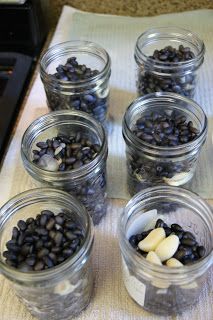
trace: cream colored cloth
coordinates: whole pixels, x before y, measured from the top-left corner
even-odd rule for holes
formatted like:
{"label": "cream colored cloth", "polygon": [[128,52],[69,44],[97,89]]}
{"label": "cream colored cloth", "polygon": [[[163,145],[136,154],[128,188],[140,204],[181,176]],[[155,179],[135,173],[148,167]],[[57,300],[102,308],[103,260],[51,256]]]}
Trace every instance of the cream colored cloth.
{"label": "cream colored cloth", "polygon": [[[127,30],[131,28],[132,24],[137,24],[137,34],[141,32],[152,24],[159,25],[158,21],[166,18],[167,23],[176,21],[177,17],[183,22],[190,24],[194,20],[193,29],[198,24],[207,45],[206,61],[210,64],[201,72],[201,84],[204,88],[204,93],[200,98],[200,102],[203,106],[213,104],[213,96],[210,92],[211,85],[213,88],[212,78],[213,64],[210,59],[213,42],[209,30],[213,30],[213,16],[212,11],[204,10],[191,13],[186,13],[150,18],[125,18],[75,13],[76,11],[69,7],[64,7],[52,44],[78,37],[99,42],[108,50],[112,58],[113,68],[111,83],[112,89],[110,113],[114,120],[109,135],[109,141],[110,145],[108,167],[109,176],[108,181],[110,197],[119,198],[128,197],[125,187],[125,167],[124,144],[121,137],[121,119],[125,109],[134,96],[134,76],[132,55],[136,34],[130,39]],[[117,220],[126,202],[121,200],[110,200],[109,203],[107,216],[95,230],[95,242],[93,254],[93,264],[96,277],[93,297],[89,307],[77,318],[83,320],[95,319],[106,320],[148,320],[165,319],[150,314],[144,311],[135,303],[129,297],[124,287],[121,276],[121,266],[117,235]],[[21,138],[25,130],[34,119],[48,111],[46,106],[44,91],[39,76],[37,76],[12,140],[2,166],[0,176],[0,206],[14,195],[37,185],[23,169],[20,154]],[[16,297],[7,280],[0,276],[0,320],[29,320],[33,319]],[[210,274],[202,293],[199,303],[181,316],[170,318],[178,320],[213,320],[213,297],[212,293],[213,283],[213,278]],[[114,35],[118,32],[120,38],[112,43],[112,31],[111,24],[113,25]],[[212,187],[213,178],[210,185],[208,181],[203,186],[205,190]],[[205,183],[207,176],[212,177],[208,170],[203,177]],[[96,29],[96,18],[100,29]],[[85,24],[80,30],[79,23]],[[94,20],[95,25],[89,27]],[[126,62],[125,69],[122,61]],[[205,20],[205,24],[198,23]]]}

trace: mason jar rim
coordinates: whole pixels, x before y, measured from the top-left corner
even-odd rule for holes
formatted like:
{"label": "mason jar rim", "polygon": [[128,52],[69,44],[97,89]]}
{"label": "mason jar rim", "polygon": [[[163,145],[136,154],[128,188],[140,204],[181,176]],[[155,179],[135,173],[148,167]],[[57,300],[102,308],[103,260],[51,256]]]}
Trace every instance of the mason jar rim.
{"label": "mason jar rim", "polygon": [[213,230],[213,212],[210,206],[197,194],[183,188],[163,185],[156,186],[147,188],[139,192],[129,200],[122,213],[120,216],[118,224],[119,243],[122,254],[128,258],[132,264],[139,266],[141,271],[145,273],[147,272],[151,277],[171,282],[187,281],[189,275],[194,276],[202,275],[213,263],[213,245],[208,255],[193,264],[180,267],[169,268],[163,265],[154,264],[148,261],[137,252],[130,244],[125,233],[126,221],[130,216],[136,206],[143,202],[143,197],[147,197],[149,199],[157,198],[159,193],[164,197],[171,195],[180,201],[188,202],[190,206],[194,205],[197,209],[202,208],[211,224]]}
{"label": "mason jar rim", "polygon": [[[197,34],[187,29],[175,26],[171,27],[167,26],[168,27],[155,27],[148,29],[139,36],[136,41],[135,50],[135,59],[138,64],[145,62],[154,68],[159,69],[169,70],[176,69],[181,69],[184,67],[191,67],[198,63],[197,68],[202,64],[204,58],[205,48],[204,42],[201,40]],[[198,48],[198,52],[195,57],[190,59],[191,60],[176,62],[169,62],[169,66],[167,66],[168,62],[159,61],[151,58],[143,52],[143,47],[152,43],[151,40],[156,39],[155,37],[161,35],[162,39],[166,38],[167,39],[171,38],[173,39],[176,37],[181,39],[185,39],[188,43],[193,43],[189,39],[194,39],[197,43],[196,47]],[[164,48],[159,48],[162,49]]]}
{"label": "mason jar rim", "polygon": [[[109,55],[107,51],[102,47],[100,45],[90,41],[80,40],[72,40],[56,44],[48,48],[43,54],[40,60],[40,73],[42,78],[53,86],[57,84],[64,88],[70,88],[68,89],[90,85],[99,81],[103,78],[108,75],[110,76],[111,60]],[[87,79],[78,80],[74,81],[68,80],[62,80],[54,78],[52,74],[48,74],[46,71],[47,65],[45,64],[50,63],[55,60],[54,59],[64,55],[70,52],[71,53],[74,49],[76,53],[77,52],[87,52],[88,54],[92,54],[100,57],[102,54],[105,58],[105,64],[102,70],[98,74]],[[93,51],[97,50],[97,53],[93,53]]]}
{"label": "mason jar rim", "polygon": [[[40,117],[33,121],[30,125],[26,130],[23,135],[21,143],[21,153],[22,159],[24,163],[30,171],[32,170],[39,177],[44,176],[54,179],[60,179],[60,181],[71,179],[81,178],[88,174],[93,173],[96,167],[105,156],[106,156],[108,148],[107,145],[107,139],[105,131],[102,125],[96,120],[91,116],[85,112],[72,110],[61,110],[57,111],[53,111]],[[58,116],[65,116],[82,117],[82,123],[84,119],[89,120],[92,126],[96,129],[99,134],[99,138],[101,138],[102,142],[100,151],[98,155],[90,162],[86,164],[79,168],[66,171],[58,171],[54,172],[45,170],[39,167],[31,161],[28,156],[29,147],[27,144],[27,137],[33,133],[36,129],[40,129],[44,128],[44,132],[45,131],[50,119],[56,119],[55,123],[50,127],[53,127],[63,120],[57,120]],[[32,137],[32,142],[39,134]],[[71,119],[68,120],[72,121]]]}
{"label": "mason jar rim", "polygon": [[[208,122],[207,117],[200,105],[193,100],[180,95],[175,93],[165,92],[154,92],[138,98],[133,101],[128,107],[124,115],[123,120],[122,126],[123,136],[126,142],[135,147],[141,151],[142,149],[148,153],[155,155],[161,155],[159,154],[168,155],[178,155],[185,154],[187,149],[188,148],[195,151],[197,146],[200,146],[205,140],[207,134],[207,130]],[[146,107],[146,105],[152,104],[153,107],[156,101],[158,102],[166,100],[169,102],[173,101],[173,104],[176,100],[176,103],[180,102],[184,102],[192,106],[201,113],[204,118],[201,131],[196,139],[187,143],[181,145],[173,146],[156,146],[146,142],[134,135],[129,125],[128,118],[133,111],[133,110],[137,110],[138,105]],[[181,110],[184,111],[184,109]]]}
{"label": "mason jar rim", "polygon": [[52,199],[50,198],[59,199],[63,202],[69,203],[70,207],[81,212],[84,217],[86,217],[86,225],[87,227],[84,242],[79,250],[72,257],[68,258],[63,262],[58,265],[53,267],[46,270],[38,271],[34,271],[24,272],[17,269],[13,268],[5,263],[0,259],[0,270],[3,270],[3,274],[7,276],[12,279],[16,279],[19,281],[29,282],[36,281],[48,281],[50,278],[56,280],[71,267],[73,270],[68,272],[72,273],[78,266],[79,260],[81,260],[81,266],[86,262],[85,256],[91,246],[93,242],[94,232],[93,227],[93,223],[89,214],[85,208],[78,200],[68,193],[54,188],[37,188],[35,189],[30,189],[18,194],[6,202],[0,209],[0,228],[4,227],[5,220],[7,221],[10,217],[10,215],[7,219],[7,215],[15,214],[24,206],[30,205],[32,201],[36,201],[41,202],[47,198]]}

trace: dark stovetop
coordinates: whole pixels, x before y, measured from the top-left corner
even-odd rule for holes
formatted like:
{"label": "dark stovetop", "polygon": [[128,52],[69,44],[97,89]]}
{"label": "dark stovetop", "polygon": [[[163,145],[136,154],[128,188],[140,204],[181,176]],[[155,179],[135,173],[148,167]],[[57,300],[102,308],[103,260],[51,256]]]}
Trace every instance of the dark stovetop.
{"label": "dark stovetop", "polygon": [[7,139],[12,128],[13,122],[21,103],[27,83],[27,81],[31,72],[33,63],[33,58],[29,56],[22,54],[14,52],[0,52],[0,159],[1,159],[5,145],[6,145]]}

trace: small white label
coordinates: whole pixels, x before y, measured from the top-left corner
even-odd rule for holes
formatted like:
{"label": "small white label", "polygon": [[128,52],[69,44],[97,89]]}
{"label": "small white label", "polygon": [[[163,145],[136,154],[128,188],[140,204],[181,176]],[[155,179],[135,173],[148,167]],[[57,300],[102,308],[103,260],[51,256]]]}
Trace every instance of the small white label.
{"label": "small white label", "polygon": [[128,268],[124,260],[122,258],[123,272],[123,277],[125,286],[127,290],[130,295],[137,303],[143,307],[144,306],[146,287],[146,285],[145,285],[136,278],[134,276],[130,275]]}

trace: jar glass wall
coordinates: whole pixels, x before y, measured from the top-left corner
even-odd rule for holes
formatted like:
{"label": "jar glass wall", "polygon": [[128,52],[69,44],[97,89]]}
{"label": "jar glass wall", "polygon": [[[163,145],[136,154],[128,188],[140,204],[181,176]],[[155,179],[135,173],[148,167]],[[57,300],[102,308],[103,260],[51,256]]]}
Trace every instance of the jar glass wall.
{"label": "jar glass wall", "polygon": [[191,98],[195,97],[194,96],[197,83],[199,70],[204,60],[205,47],[203,41],[195,34],[190,31],[181,28],[173,27],[162,27],[158,28],[149,29],[138,37],[135,48],[136,74],[136,81],[138,96],[142,96],[154,92],[173,92]]}
{"label": "jar glass wall", "polygon": [[[124,116],[123,123],[123,136],[126,143],[126,151],[128,178],[128,186],[130,194],[133,195],[142,189],[159,183],[163,183],[176,186],[184,185],[191,180],[194,174],[198,157],[207,135],[207,118],[201,107],[193,101],[179,95],[171,93],[153,93],[137,99],[129,106]],[[171,142],[176,142],[176,145],[172,143],[166,146],[154,144],[147,140],[143,140],[137,136],[134,132],[138,120],[148,118],[152,121],[156,117],[169,117],[172,119],[174,114],[175,119],[183,117],[186,124],[192,122],[195,130],[200,134],[193,140],[183,144],[177,145],[177,136],[171,131],[171,135],[169,134],[164,136],[171,138]],[[145,128],[151,132],[143,137],[154,138],[156,133],[158,138],[163,133],[159,127],[159,132],[155,131],[155,128]],[[173,120],[165,124],[169,126],[164,130],[175,130],[168,125],[175,122]],[[178,134],[181,134],[180,129]]]}
{"label": "jar glass wall", "polygon": [[[26,191],[14,197],[3,206],[0,211],[0,269],[3,275],[11,281],[16,293],[34,316],[42,320],[62,320],[71,319],[82,311],[89,303],[93,288],[93,275],[91,265],[91,252],[93,244],[93,227],[91,219],[83,206],[74,198],[67,193],[62,191],[50,188],[40,188]],[[51,210],[55,215],[63,212],[67,217],[72,219],[81,226],[84,234],[84,239],[80,247],[76,253],[58,265],[45,270],[24,272],[10,266],[6,263],[2,253],[5,249],[6,242],[11,239],[13,228],[19,220],[27,221],[27,218],[34,218],[41,213],[42,210]]]}
{"label": "jar glass wall", "polygon": [[51,111],[64,109],[73,110],[71,109],[87,112],[99,121],[103,123],[105,121],[109,104],[109,81],[111,70],[111,62],[108,53],[101,47],[94,43],[86,41],[70,41],[55,45],[48,49],[42,56],[40,64],[40,73],[46,94],[48,105]]}
{"label": "jar glass wall", "polygon": [[[107,205],[106,200],[106,161],[108,152],[106,135],[104,130],[100,123],[86,113],[78,111],[62,111],[53,112],[43,116],[34,121],[28,128],[24,134],[22,141],[21,153],[24,166],[28,173],[36,180],[44,184],[62,189],[72,194],[85,206],[92,218],[95,224],[99,223],[101,219],[105,214]],[[33,150],[37,149],[36,143],[62,135],[69,138],[80,132],[81,139],[88,140],[90,144],[100,145],[99,151],[91,161],[78,167],[61,171],[48,171],[38,166],[33,160]],[[75,149],[77,146],[82,155],[82,145],[75,145]],[[61,152],[67,152],[68,147],[66,147]]]}
{"label": "jar glass wall", "polygon": [[[122,257],[123,273],[123,277],[124,283],[129,294],[135,301],[147,311],[160,315],[165,315],[181,313],[196,303],[208,274],[208,270],[213,262],[213,215],[210,206],[198,196],[189,191],[179,188],[162,185],[145,189],[133,197],[126,206],[118,224],[119,228],[119,240]],[[170,268],[163,265],[156,265],[148,261],[137,251],[130,245],[129,238],[134,234],[140,233],[152,227],[158,218],[162,219],[168,226],[174,223],[181,225],[184,230],[192,233],[196,236],[196,240],[206,248],[206,253],[203,258],[189,265],[185,265],[181,267]],[[156,211],[156,215],[152,216],[154,211]]]}

